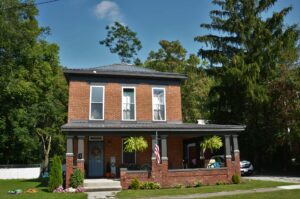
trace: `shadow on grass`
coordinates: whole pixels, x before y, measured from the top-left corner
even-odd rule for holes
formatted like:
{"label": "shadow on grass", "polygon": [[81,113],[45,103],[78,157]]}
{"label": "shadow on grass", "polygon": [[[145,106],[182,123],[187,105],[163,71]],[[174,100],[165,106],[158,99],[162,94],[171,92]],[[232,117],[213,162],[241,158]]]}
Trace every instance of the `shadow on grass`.
{"label": "shadow on grass", "polygon": [[21,181],[23,182],[36,182],[37,184],[35,187],[44,192],[49,192],[47,188],[48,184],[49,178],[40,178],[36,179],[31,179]]}

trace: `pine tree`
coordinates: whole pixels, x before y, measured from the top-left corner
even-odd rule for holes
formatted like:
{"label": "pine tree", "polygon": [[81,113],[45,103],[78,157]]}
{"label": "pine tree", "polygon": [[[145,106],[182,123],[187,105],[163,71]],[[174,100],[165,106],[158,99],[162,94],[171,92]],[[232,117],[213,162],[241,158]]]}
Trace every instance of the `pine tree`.
{"label": "pine tree", "polygon": [[274,116],[270,114],[271,110],[270,103],[273,97],[270,93],[269,86],[276,77],[280,76],[283,65],[288,66],[294,65],[298,58],[296,45],[299,40],[299,32],[296,25],[289,26],[284,24],[284,20],[286,16],[292,9],[291,7],[284,8],[278,12],[275,12],[269,17],[262,16],[276,3],[276,0],[214,0],[213,4],[219,6],[220,10],[213,10],[209,13],[212,20],[211,24],[202,24],[201,27],[209,30],[213,33],[207,35],[197,36],[194,40],[206,44],[206,48],[199,50],[198,54],[210,62],[212,74],[215,76],[217,83],[212,89],[210,93],[212,101],[210,106],[214,122],[223,123],[242,123],[247,125],[247,133],[239,139],[246,144],[239,145],[244,147],[243,155],[249,157],[254,160],[257,166],[270,158],[270,160],[276,144],[274,140],[276,129],[269,125]]}

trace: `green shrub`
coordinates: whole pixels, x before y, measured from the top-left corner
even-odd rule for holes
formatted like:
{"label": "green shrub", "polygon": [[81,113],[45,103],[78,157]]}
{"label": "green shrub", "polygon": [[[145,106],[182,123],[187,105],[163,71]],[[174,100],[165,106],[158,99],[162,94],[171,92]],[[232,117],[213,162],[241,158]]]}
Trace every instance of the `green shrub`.
{"label": "green shrub", "polygon": [[240,182],[240,176],[238,174],[234,174],[232,177],[232,183],[235,184],[239,184]]}
{"label": "green shrub", "polygon": [[220,181],[221,182],[217,182],[216,185],[226,185],[228,183],[224,182]]}
{"label": "green shrub", "polygon": [[181,184],[177,184],[177,186],[176,184],[174,188],[179,189],[184,188],[185,187]]}
{"label": "green shrub", "polygon": [[131,183],[130,188],[136,190],[140,188],[140,183],[138,179],[136,178],[134,178]]}
{"label": "green shrub", "polygon": [[52,162],[51,168],[49,176],[49,180],[48,187],[49,191],[51,191],[51,192],[63,184],[62,170],[62,166],[60,158],[58,156],[54,156]]}
{"label": "green shrub", "polygon": [[76,169],[71,175],[70,180],[70,186],[74,188],[78,188],[79,186],[83,185],[84,178],[84,174],[83,173],[80,169]]}
{"label": "green shrub", "polygon": [[204,185],[200,182],[197,182],[194,187],[200,187]]}

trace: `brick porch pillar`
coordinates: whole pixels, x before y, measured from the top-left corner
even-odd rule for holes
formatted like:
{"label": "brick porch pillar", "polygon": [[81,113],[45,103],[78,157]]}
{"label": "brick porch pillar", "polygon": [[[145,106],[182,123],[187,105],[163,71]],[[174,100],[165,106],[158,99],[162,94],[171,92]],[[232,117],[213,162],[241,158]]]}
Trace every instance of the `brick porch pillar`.
{"label": "brick porch pillar", "polygon": [[78,168],[83,172],[85,172],[84,167],[84,140],[85,136],[77,136],[78,138],[78,151],[77,164],[77,168]]}
{"label": "brick porch pillar", "polygon": [[162,173],[162,179],[161,186],[165,187],[166,185],[167,187],[168,170],[168,164],[167,147],[167,135],[162,135],[160,136],[161,138],[161,144],[162,156],[161,160],[162,159],[161,169]]}
{"label": "brick porch pillar", "polygon": [[67,145],[66,162],[66,188],[69,188],[70,179],[71,175],[73,172],[73,156],[74,158],[73,149],[73,136],[67,136]]}
{"label": "brick porch pillar", "polygon": [[234,164],[235,169],[235,173],[239,175],[239,176],[241,175],[240,168],[240,153],[238,145],[238,135],[232,135],[233,139],[233,144],[234,154],[234,158],[235,162],[234,160],[235,166]]}
{"label": "brick porch pillar", "polygon": [[156,161],[155,153],[154,153],[156,141],[156,137],[154,134],[152,137],[152,177],[153,181],[160,183],[161,186],[164,187],[166,183],[168,171],[168,166],[167,147],[167,135],[163,135],[159,137],[161,137],[161,149],[160,149],[162,153],[161,159],[161,163],[159,165]]}
{"label": "brick porch pillar", "polygon": [[231,146],[230,137],[232,136],[228,135],[223,136],[225,137],[225,156],[226,160],[227,174],[228,179],[230,182],[233,174],[232,160],[231,151]]}

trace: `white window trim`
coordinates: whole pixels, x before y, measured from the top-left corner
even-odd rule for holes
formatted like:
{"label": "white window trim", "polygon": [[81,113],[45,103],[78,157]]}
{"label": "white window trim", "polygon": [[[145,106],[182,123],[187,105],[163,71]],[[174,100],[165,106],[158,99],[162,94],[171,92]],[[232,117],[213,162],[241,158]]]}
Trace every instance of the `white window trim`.
{"label": "white window trim", "polygon": [[[167,112],[166,107],[166,89],[161,87],[152,87],[152,120],[155,121],[165,121],[167,120],[166,115],[166,110]],[[164,90],[164,110],[165,108],[164,113],[164,120],[155,120],[154,117],[154,103],[153,105],[154,101],[153,99],[154,95],[154,90],[157,89]]]}
{"label": "white window trim", "polygon": [[[103,121],[104,120],[105,112],[105,88],[106,87],[102,86],[91,85],[90,88],[90,94],[89,109],[89,120]],[[102,119],[93,119],[91,116],[91,108],[92,100],[91,102],[92,98],[92,88],[95,87],[99,87],[103,89],[103,101],[102,99],[103,103],[102,101],[103,107],[103,115]]]}
{"label": "white window trim", "polygon": [[[137,88],[133,87],[124,86],[123,88],[122,86],[122,90],[121,103],[121,107],[122,121],[136,121],[136,89]],[[123,93],[124,89],[133,89],[134,91],[134,119],[124,119],[123,112]]]}
{"label": "white window trim", "polygon": [[[121,139],[122,151],[121,150],[122,158],[122,164],[128,164],[128,163],[124,163],[123,158],[123,154],[124,152],[123,147],[123,143],[125,139],[126,139],[128,138],[123,138]],[[135,154],[135,159],[134,164],[136,164],[136,152],[134,152]],[[130,164],[131,163],[129,163],[129,164]]]}

